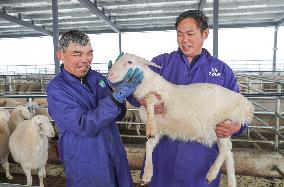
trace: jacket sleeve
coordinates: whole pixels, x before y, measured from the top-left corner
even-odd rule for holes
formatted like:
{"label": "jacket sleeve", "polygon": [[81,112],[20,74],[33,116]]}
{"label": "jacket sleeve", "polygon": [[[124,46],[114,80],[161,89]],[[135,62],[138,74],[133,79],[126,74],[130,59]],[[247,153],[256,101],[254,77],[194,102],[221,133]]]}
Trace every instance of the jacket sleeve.
{"label": "jacket sleeve", "polygon": [[[240,92],[239,88],[237,84],[237,80],[231,68],[227,67],[227,70],[225,72],[225,83],[224,87],[225,87],[233,91],[238,93]],[[240,136],[246,132],[248,128],[248,125],[250,124],[242,124],[242,125],[240,129],[237,133],[233,134],[233,136]]]}
{"label": "jacket sleeve", "polygon": [[50,115],[56,123],[60,130],[72,131],[74,133],[81,136],[93,136],[99,133],[101,129],[109,125],[115,125],[114,121],[116,117],[120,114],[121,110],[108,95],[107,97],[98,101],[98,105],[94,108],[87,109],[81,106],[76,99],[63,88],[59,88],[61,87],[53,84],[47,87],[48,109]]}

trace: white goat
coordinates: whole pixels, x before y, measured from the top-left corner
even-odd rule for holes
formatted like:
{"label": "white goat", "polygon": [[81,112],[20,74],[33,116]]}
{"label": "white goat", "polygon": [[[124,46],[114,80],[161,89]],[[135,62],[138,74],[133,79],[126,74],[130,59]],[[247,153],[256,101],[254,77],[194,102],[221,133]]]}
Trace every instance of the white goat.
{"label": "white goat", "polygon": [[10,133],[12,134],[16,128],[19,123],[25,120],[27,120],[31,119],[32,115],[26,106],[20,105],[16,107],[11,111],[11,117],[9,122],[8,122]]}
{"label": "white goat", "polygon": [[10,174],[8,158],[9,154],[9,147],[8,145],[9,141],[10,133],[8,125],[8,121],[10,120],[10,112],[2,109],[0,109],[0,158],[2,162],[3,160],[3,167],[4,167],[6,172],[6,176],[8,179],[12,179],[14,177]]}
{"label": "white goat", "polygon": [[32,181],[31,170],[38,169],[38,174],[40,182],[40,187],[44,186],[43,182],[43,178],[46,176],[45,165],[47,161],[48,157],[48,137],[54,137],[55,133],[52,125],[47,117],[43,115],[36,115],[30,120],[26,120],[22,122],[18,125],[13,133],[10,138],[9,145],[10,151],[13,157],[16,162],[20,163],[26,175],[27,179],[27,185],[30,186],[32,185]]}
{"label": "white goat", "polygon": [[[254,108],[252,104],[244,97],[240,94],[214,84],[203,83],[199,83],[188,85],[175,85],[170,83],[150,69],[149,65],[160,67],[155,64],[142,58],[129,54],[123,56],[114,64],[109,73],[108,79],[113,83],[121,81],[126,74],[129,68],[140,68],[144,73],[144,78],[142,82],[137,88],[133,95],[137,98],[146,98],[146,109],[143,107],[140,108],[140,116],[143,121],[146,121],[146,133],[147,137],[155,137],[148,140],[146,144],[146,157],[144,171],[142,178],[142,183],[149,183],[153,174],[152,156],[152,152],[160,137],[165,134],[174,139],[189,141],[196,141],[211,147],[216,141],[219,148],[219,153],[215,161],[208,172],[206,178],[209,183],[216,178],[219,171],[224,161],[226,161],[227,174],[229,187],[235,187],[236,183],[233,156],[231,151],[232,145],[230,138],[217,138],[215,131],[216,126],[219,122],[223,122],[229,120],[239,124],[243,124],[252,120]],[[167,110],[165,114],[154,115],[154,105],[163,102]],[[153,93],[161,95],[160,102]]]}

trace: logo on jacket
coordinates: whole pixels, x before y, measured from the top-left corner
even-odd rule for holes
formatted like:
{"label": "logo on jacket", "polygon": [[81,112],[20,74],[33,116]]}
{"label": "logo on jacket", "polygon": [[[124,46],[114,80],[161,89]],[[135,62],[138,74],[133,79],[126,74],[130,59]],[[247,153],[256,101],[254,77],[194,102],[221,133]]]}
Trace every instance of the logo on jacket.
{"label": "logo on jacket", "polygon": [[98,84],[99,84],[100,87],[105,88],[106,86],[105,82],[103,81],[105,80],[100,80]]}
{"label": "logo on jacket", "polygon": [[211,72],[209,72],[209,76],[218,77],[219,76],[220,78],[221,74],[222,73],[219,73],[217,68],[212,68]]}

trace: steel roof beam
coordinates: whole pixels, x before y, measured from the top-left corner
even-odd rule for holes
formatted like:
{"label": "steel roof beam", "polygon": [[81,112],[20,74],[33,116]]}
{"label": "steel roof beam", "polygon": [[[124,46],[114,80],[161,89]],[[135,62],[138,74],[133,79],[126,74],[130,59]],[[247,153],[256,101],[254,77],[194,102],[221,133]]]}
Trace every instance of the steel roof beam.
{"label": "steel roof beam", "polygon": [[9,15],[5,13],[0,11],[0,18],[7,20],[11,22],[16,23],[23,26],[39,32],[46,35],[51,35],[52,37],[52,32],[44,29],[44,28],[37,26],[29,22],[25,21],[23,21],[23,20]]}
{"label": "steel roof beam", "polygon": [[284,18],[283,18],[275,24],[278,26],[280,26],[284,25]]}
{"label": "steel roof beam", "polygon": [[110,18],[109,18],[99,9],[90,1],[88,0],[78,0],[81,4],[87,8],[98,17],[104,20],[115,32],[120,33],[120,30],[116,24],[112,22]]}
{"label": "steel roof beam", "polygon": [[205,6],[206,2],[206,0],[200,0],[200,2],[198,4],[198,10],[201,10],[202,11]]}

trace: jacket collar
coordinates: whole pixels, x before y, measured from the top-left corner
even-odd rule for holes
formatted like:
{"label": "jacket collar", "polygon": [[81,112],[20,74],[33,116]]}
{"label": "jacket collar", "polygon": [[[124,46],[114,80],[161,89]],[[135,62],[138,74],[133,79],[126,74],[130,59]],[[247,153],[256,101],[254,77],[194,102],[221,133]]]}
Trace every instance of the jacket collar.
{"label": "jacket collar", "polygon": [[[80,78],[78,78],[68,72],[64,69],[64,65],[62,64],[60,68],[61,73],[64,79],[66,79],[71,82],[77,83],[81,83],[81,79]],[[82,79],[86,79],[84,80],[86,81],[90,73],[90,69],[92,68],[90,68],[86,75]]]}
{"label": "jacket collar", "polygon": [[201,54],[198,55],[194,57],[192,63],[194,64],[192,65],[191,66],[187,58],[182,52],[180,48],[178,48],[178,50],[183,60],[187,65],[190,69],[194,69],[198,67],[202,66],[208,63],[206,59],[209,54],[210,57],[210,53],[204,48],[202,48],[202,50]]}

